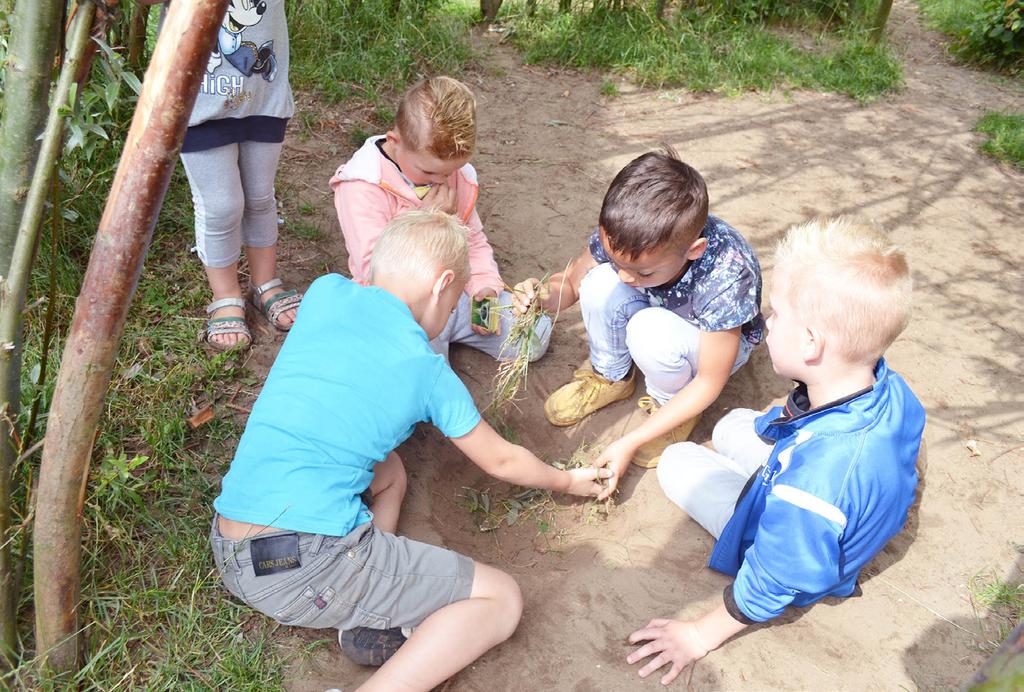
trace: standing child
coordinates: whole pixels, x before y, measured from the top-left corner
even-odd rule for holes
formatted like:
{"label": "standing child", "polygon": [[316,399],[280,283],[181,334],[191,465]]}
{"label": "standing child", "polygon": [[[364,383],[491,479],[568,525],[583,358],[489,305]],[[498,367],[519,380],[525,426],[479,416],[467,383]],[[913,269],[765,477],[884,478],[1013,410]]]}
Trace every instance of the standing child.
{"label": "standing child", "polygon": [[671,662],[661,682],[668,685],[689,662],[700,658],[749,625],[778,617],[788,605],[807,606],[827,596],[846,597],[855,591],[860,571],[904,525],[918,479],[915,469],[925,418],[923,408],[901,377],[888,368],[882,354],[906,326],[910,311],[911,281],[905,258],[877,231],[842,218],[798,227],[789,232],[776,252],[767,342],[774,369],[779,375],[799,382],[786,404],[762,414],[746,409],[733,410],[716,425],[713,436],[716,452],[689,442],[666,448],[657,476],[667,496],[718,539],[708,566],[736,578],[723,592],[723,604],[695,621],[656,619],[630,636],[630,642],[648,641],[627,657],[630,664],[655,655],[639,672],[642,678]]}
{"label": "standing child", "polygon": [[[243,246],[250,266],[249,299],[277,330],[287,331],[292,326],[302,295],[293,290],[285,290],[276,272],[278,221],[274,183],[287,123],[294,110],[289,81],[289,47],[284,0],[230,0],[193,109],[180,154],[191,188],[195,212],[195,248],[204,266],[214,299],[206,308],[208,316],[204,339],[216,350],[248,347],[253,339],[245,319],[245,302],[238,276],[238,262]],[[161,0],[139,0],[147,5]]]}
{"label": "standing child", "polygon": [[[463,343],[497,358],[504,358],[504,335],[510,330],[512,297],[500,276],[475,205],[479,189],[476,172],[469,162],[474,150],[476,135],[476,108],[473,93],[462,83],[449,77],[440,76],[421,81],[409,89],[400,102],[394,128],[382,136],[371,137],[331,178],[339,221],[349,255],[349,268],[355,282],[366,284],[376,241],[387,222],[408,209],[438,209],[455,215],[468,227],[471,275],[453,316],[432,344],[434,350],[446,356],[451,343]],[[472,301],[496,299],[500,316],[496,331],[471,323]],[[551,329],[550,319],[544,316],[535,331],[535,341],[530,347],[530,360],[536,360],[546,352]],[[517,348],[508,348],[508,354],[516,353]]]}
{"label": "standing child", "polygon": [[596,495],[609,471],[592,467],[563,472],[541,462],[530,452],[501,438],[480,416],[467,389],[428,342],[444,328],[470,274],[464,227],[446,213],[416,211],[399,216],[380,236],[366,288],[333,273],[312,283],[295,325],[281,349],[252,412],[217,500],[210,541],[225,587],[246,604],[286,625],[338,629],[342,650],[359,663],[383,666],[361,690],[429,690],[511,635],[521,616],[522,598],[515,581],[505,573],[448,550],[395,536],[407,475],[395,448],[408,438],[418,422],[431,422],[485,472],[510,483],[587,496]]}
{"label": "standing child", "polygon": [[762,340],[763,322],[760,312],[761,277],[758,262],[743,236],[722,220],[708,214],[708,192],[700,174],[668,150],[639,156],[617,174],[606,193],[600,213],[600,226],[591,234],[588,246],[565,272],[553,275],[545,288],[534,278],[516,286],[517,310],[523,310],[539,293],[548,311],[562,310],[579,300],[590,345],[590,369],[577,370],[572,381],[554,392],[545,403],[545,414],[552,425],[571,426],[606,405],[632,396],[635,386],[634,363],[644,373],[648,395],[639,404],[653,413],[647,421],[607,447],[600,457],[616,474],[604,495],[610,495],[631,462],[647,468],[656,466],[662,450],[670,443],[687,439],[702,412],[717,398],[732,372],[745,363],[754,346]]}

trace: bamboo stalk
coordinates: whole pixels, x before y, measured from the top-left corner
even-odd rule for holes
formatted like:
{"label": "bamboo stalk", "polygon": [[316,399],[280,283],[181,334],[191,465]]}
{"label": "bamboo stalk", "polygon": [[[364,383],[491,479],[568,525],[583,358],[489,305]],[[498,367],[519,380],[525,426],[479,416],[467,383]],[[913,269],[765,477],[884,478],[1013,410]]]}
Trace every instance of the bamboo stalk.
{"label": "bamboo stalk", "polygon": [[141,68],[146,39],[148,19],[151,10],[150,6],[137,2],[132,9],[132,13],[128,37],[128,64],[137,74],[141,74]]}
{"label": "bamboo stalk", "polygon": [[[47,153],[46,137],[57,108],[50,112],[42,146],[35,140],[44,119],[53,57],[59,42],[63,2],[18,3],[8,65],[6,103],[0,143],[0,234],[0,350],[0,416],[7,427],[7,440],[0,438],[0,658],[7,667],[15,661],[17,641],[18,568],[13,562],[9,536],[11,524],[11,482],[19,447],[14,427],[20,405],[21,345],[22,310],[44,206],[57,157],[55,152]],[[18,256],[19,244],[30,242],[31,251],[26,259]],[[15,48],[25,53],[25,59],[13,55]],[[24,84],[25,80],[37,80],[36,84]],[[41,162],[34,160],[39,150]],[[54,103],[61,97],[58,89]],[[22,241],[23,232],[30,236]]]}
{"label": "bamboo stalk", "polygon": [[127,313],[191,112],[227,0],[184,0],[171,3],[147,73],[121,160],[102,216],[66,343],[48,421],[37,493],[34,539],[34,574],[37,650],[51,671],[73,670],[79,665],[78,646],[82,509],[92,446]]}
{"label": "bamboo stalk", "polygon": [[57,52],[64,0],[19,0],[10,21],[11,29],[6,66],[3,121],[0,125],[0,276],[7,276],[28,184],[39,148],[37,139],[44,126],[54,58]]}

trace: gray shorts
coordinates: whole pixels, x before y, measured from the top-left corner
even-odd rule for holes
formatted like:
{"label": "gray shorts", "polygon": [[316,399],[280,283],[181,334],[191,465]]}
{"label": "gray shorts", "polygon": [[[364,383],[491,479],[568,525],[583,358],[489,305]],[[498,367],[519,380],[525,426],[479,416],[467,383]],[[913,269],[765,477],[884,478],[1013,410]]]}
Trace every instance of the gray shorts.
{"label": "gray shorts", "polygon": [[285,625],[345,630],[360,626],[384,629],[391,627],[414,627],[440,608],[470,596],[474,575],[474,562],[467,557],[446,549],[382,532],[369,522],[359,526],[346,536],[340,537],[277,530],[264,532],[259,537],[297,533],[300,567],[258,577],[254,573],[249,547],[250,539],[234,541],[220,536],[215,515],[210,537],[214,558],[226,588],[246,604]]}

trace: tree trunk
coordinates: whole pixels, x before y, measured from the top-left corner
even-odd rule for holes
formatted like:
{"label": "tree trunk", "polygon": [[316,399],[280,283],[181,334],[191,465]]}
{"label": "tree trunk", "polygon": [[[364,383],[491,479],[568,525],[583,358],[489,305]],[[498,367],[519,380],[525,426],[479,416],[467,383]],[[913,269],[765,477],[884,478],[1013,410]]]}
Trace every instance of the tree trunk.
{"label": "tree trunk", "polygon": [[191,0],[171,3],[147,73],[121,159],[103,214],[71,324],[49,414],[38,487],[34,539],[34,574],[37,650],[52,671],[65,671],[78,667],[78,618],[82,511],[92,445],[128,310],[193,105],[228,0]]}
{"label": "tree trunk", "polygon": [[503,0],[480,0],[480,6],[482,18],[485,23],[491,23],[495,21]]}
{"label": "tree trunk", "polygon": [[141,73],[142,60],[144,55],[150,6],[136,3],[133,9],[129,30],[128,45],[128,63],[131,69],[137,73]]}
{"label": "tree trunk", "polygon": [[[13,16],[8,15],[11,27],[5,86],[3,120],[0,124],[0,301],[6,304],[13,296],[1,279],[8,276],[17,233],[39,147],[37,138],[44,126],[53,62],[61,33],[61,22],[64,0],[20,0]],[[16,644],[16,566],[12,563],[9,536],[11,502],[10,485],[17,449],[12,432],[20,405],[20,331],[16,331],[17,337],[1,339],[12,347],[0,349],[0,370],[11,371],[5,382],[0,383],[0,423],[7,435],[0,435],[0,662],[13,663]],[[2,10],[9,12],[14,3],[5,0]],[[18,300],[16,317],[20,327],[20,305]]]}
{"label": "tree trunk", "polygon": [[884,30],[888,20],[892,7],[892,0],[880,0],[876,13],[871,26],[870,36],[869,40],[872,45],[876,44],[880,41],[884,34]]}

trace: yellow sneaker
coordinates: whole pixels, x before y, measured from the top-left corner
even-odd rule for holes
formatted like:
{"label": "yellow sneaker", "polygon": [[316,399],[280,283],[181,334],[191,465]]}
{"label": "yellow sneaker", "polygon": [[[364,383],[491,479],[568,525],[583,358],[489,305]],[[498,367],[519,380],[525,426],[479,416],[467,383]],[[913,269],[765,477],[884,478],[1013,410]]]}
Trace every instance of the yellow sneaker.
{"label": "yellow sneaker", "polygon": [[[702,413],[694,417],[654,439],[647,442],[638,449],[632,460],[633,464],[643,468],[653,468],[658,465],[661,456],[666,447],[672,444],[686,441],[689,437],[700,420]],[[651,396],[643,396],[638,401],[638,406],[642,409],[647,410],[652,416],[660,407]]]}
{"label": "yellow sneaker", "polygon": [[544,409],[546,417],[551,424],[562,427],[577,423],[590,414],[614,402],[631,397],[635,389],[635,374],[632,370],[626,379],[618,381],[610,381],[587,367],[575,371],[573,380],[552,393],[545,402]]}

